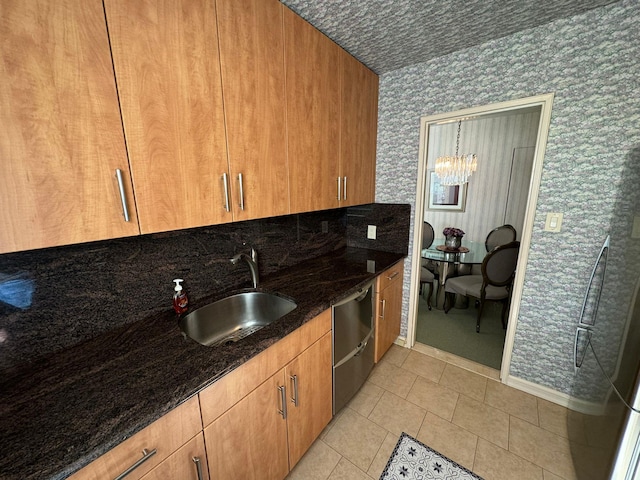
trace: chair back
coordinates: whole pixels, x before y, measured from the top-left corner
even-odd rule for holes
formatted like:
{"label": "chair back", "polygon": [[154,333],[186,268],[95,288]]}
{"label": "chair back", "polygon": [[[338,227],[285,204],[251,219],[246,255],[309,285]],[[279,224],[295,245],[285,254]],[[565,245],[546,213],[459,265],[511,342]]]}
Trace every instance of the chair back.
{"label": "chair back", "polygon": [[515,272],[516,268],[519,250],[520,242],[514,241],[506,244],[497,246],[486,255],[482,265],[482,270],[483,282],[488,285],[499,286],[507,286],[511,284],[515,276]]}
{"label": "chair back", "polygon": [[426,249],[430,247],[434,240],[435,235],[434,230],[431,224],[425,221],[423,222],[422,243],[422,249]]}
{"label": "chair back", "polygon": [[487,236],[485,242],[485,247],[487,252],[489,252],[499,245],[503,245],[515,241],[517,236],[515,228],[512,225],[506,224],[492,230]]}

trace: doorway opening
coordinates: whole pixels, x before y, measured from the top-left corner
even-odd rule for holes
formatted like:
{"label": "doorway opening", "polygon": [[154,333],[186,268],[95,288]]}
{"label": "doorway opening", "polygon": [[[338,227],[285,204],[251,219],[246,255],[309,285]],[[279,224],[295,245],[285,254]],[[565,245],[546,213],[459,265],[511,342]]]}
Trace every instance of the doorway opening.
{"label": "doorway opening", "polygon": [[[435,348],[500,371],[500,378],[507,376],[510,361],[542,170],[542,165],[550,122],[553,93],[422,118],[414,226],[410,296],[407,341],[409,347],[429,345]],[[475,332],[476,311],[473,298],[469,299],[468,308],[453,308],[445,315],[441,309],[444,296],[442,283],[436,280],[432,300],[433,310],[427,310],[428,287],[421,289],[420,274],[422,263],[422,225],[427,220],[435,230],[434,247],[442,237],[443,227],[456,227],[465,231],[464,241],[483,245],[489,230],[504,224],[514,225],[521,245],[508,315],[507,330],[502,329],[499,304],[495,313],[491,301],[483,313],[481,334]],[[463,188],[465,201],[454,208],[441,209],[429,197],[433,189],[433,170],[437,156],[447,154],[455,145],[455,132],[461,120],[460,151],[478,154],[478,168]],[[461,274],[480,274],[480,265],[459,264]],[[466,302],[460,302],[459,307],[464,307]]]}

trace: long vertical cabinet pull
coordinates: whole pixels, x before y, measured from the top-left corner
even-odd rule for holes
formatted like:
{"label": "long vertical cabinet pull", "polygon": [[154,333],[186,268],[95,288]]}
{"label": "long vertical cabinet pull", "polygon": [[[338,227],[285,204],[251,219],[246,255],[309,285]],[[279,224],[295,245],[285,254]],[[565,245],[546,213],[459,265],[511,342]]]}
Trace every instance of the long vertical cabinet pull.
{"label": "long vertical cabinet pull", "polygon": [[[577,373],[578,370],[582,365],[586,352],[589,347],[589,343],[591,339],[592,331],[588,328],[578,326],[576,329],[574,344],[573,354],[574,358],[574,373]],[[581,333],[585,335],[586,339],[582,343],[582,349],[580,353],[579,351]]]}
{"label": "long vertical cabinet pull", "polygon": [[[590,293],[591,293],[600,262],[604,259],[603,269],[601,273],[601,282],[604,278],[607,264],[607,256],[610,245],[610,235],[607,236],[600,250],[597,258],[594,264],[588,284],[582,306],[579,319],[579,325],[582,326],[593,327],[593,322],[585,321],[585,314],[588,303]],[[599,285],[593,311],[594,314],[597,310],[600,300],[602,292],[602,285]]]}
{"label": "long vertical cabinet pull", "polygon": [[200,458],[195,456],[191,458],[196,467],[197,477],[198,480],[202,480],[204,479],[202,471],[202,467]]}
{"label": "long vertical cabinet pull", "polygon": [[287,415],[287,406],[286,391],[286,387],[284,386],[279,386],[277,387],[280,393],[280,397],[282,408],[281,410],[278,410],[278,412],[286,421]]}
{"label": "long vertical cabinet pull", "polygon": [[386,299],[382,299],[382,304],[381,313],[379,317],[384,319],[385,315],[386,305]]}
{"label": "long vertical cabinet pull", "polygon": [[225,211],[230,212],[229,195],[228,182],[227,173],[223,173],[222,177],[224,190],[225,201],[224,205]]}
{"label": "long vertical cabinet pull", "polygon": [[118,184],[123,211],[124,220],[128,222],[131,220],[129,215],[127,201],[125,193],[123,178],[121,169],[115,169]]}
{"label": "long vertical cabinet pull", "polygon": [[244,199],[243,182],[243,178],[242,173],[238,173],[239,193],[239,206],[241,210],[244,210]]}
{"label": "long vertical cabinet pull", "polygon": [[337,200],[340,201],[341,199],[341,177],[337,177]]}
{"label": "long vertical cabinet pull", "polygon": [[343,179],[343,200],[347,200],[347,176],[344,176]]}
{"label": "long vertical cabinet pull", "polygon": [[291,398],[291,401],[297,408],[298,404],[298,380],[297,375],[290,375],[290,380],[291,378],[293,389],[292,387],[293,394]]}

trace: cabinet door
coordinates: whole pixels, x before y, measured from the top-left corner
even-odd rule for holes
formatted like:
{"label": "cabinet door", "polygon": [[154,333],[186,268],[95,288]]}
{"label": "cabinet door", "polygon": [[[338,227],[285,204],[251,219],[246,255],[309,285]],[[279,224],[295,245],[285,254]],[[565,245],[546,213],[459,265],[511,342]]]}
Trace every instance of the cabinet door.
{"label": "cabinet door", "polygon": [[223,174],[228,172],[216,25],[215,4],[206,0],[104,0],[126,138],[142,233],[156,232],[208,225],[232,220],[232,214],[225,210]]}
{"label": "cabinet door", "polygon": [[199,433],[198,435],[170,456],[147,474],[143,476],[141,480],[159,480],[176,479],[183,480],[208,480],[209,478],[203,434]]}
{"label": "cabinet door", "polygon": [[127,476],[127,480],[134,480],[139,479],[198,434],[202,429],[198,397],[193,397],[187,401],[123,442],[71,476],[69,480],[100,480],[108,478],[116,478],[126,471],[135,466]]}
{"label": "cabinet door", "polygon": [[286,421],[278,411],[283,409],[280,388],[285,388],[283,369],[274,375],[212,423],[204,430],[210,476],[214,479],[227,479],[282,480],[288,473],[287,430]]}
{"label": "cabinet door", "polygon": [[285,372],[288,383],[287,391],[289,400],[288,417],[289,467],[293,468],[330,421],[332,417],[332,373],[331,350],[331,333],[329,332],[290,363],[286,368]]}
{"label": "cabinet door", "polygon": [[348,206],[375,202],[376,143],[377,119],[378,76],[346,52],[342,52],[342,59],[341,130],[340,143],[341,175],[343,179],[343,192],[341,198],[341,206]]}
{"label": "cabinet door", "polygon": [[338,207],[338,186],[340,143],[340,60],[342,51],[339,46],[294,13],[285,8],[284,13],[288,143],[291,213],[328,209]]}
{"label": "cabinet door", "polygon": [[377,285],[376,328],[375,339],[375,351],[374,356],[376,364],[395,341],[400,333],[402,311],[403,261],[395,266],[382,273],[378,278]]}
{"label": "cabinet door", "polygon": [[[231,193],[234,220],[242,220],[280,215],[289,213],[289,196],[286,143],[284,52],[282,18],[283,5],[278,0],[217,0],[217,12],[225,117],[226,121],[231,182]],[[242,200],[239,189],[239,175],[242,175]]]}
{"label": "cabinet door", "polygon": [[[3,0],[0,18],[0,36],[2,43],[0,55],[0,155],[2,170],[0,177],[0,253],[77,243],[139,234],[127,159],[102,4],[99,0],[24,1],[20,0]],[[125,222],[115,170],[121,169],[131,221]]]}

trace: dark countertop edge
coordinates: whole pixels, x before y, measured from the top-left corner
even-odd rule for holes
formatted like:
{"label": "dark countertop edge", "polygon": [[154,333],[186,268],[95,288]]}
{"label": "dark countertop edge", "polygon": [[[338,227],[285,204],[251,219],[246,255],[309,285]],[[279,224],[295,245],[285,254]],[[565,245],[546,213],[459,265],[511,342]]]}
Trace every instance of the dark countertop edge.
{"label": "dark countertop edge", "polygon": [[[68,349],[19,371],[14,378],[2,381],[3,391],[0,395],[0,440],[10,442],[12,448],[4,461],[0,456],[0,472],[4,478],[65,478],[144,428],[296,329],[406,257],[402,254],[347,247],[286,269],[264,279],[258,290],[269,291],[294,298],[298,304],[296,310],[235,345],[210,349],[182,336],[172,312],[163,312],[152,318],[130,324]],[[193,309],[217,299],[208,297],[194,302]],[[83,410],[84,424],[73,411],[74,407]]]}

